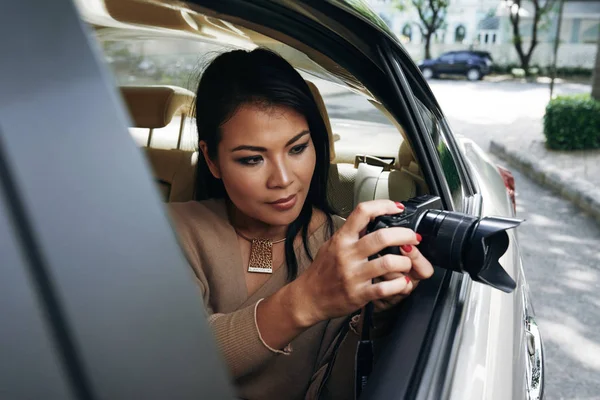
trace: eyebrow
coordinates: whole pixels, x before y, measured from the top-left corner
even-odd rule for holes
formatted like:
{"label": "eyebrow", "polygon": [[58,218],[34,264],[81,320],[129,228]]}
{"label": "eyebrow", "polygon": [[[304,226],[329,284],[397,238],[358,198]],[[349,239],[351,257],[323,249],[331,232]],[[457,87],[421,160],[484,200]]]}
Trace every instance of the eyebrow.
{"label": "eyebrow", "polygon": [[[257,146],[244,145],[240,145],[231,150],[231,152],[233,152],[243,150],[247,150],[259,152],[266,152],[267,150],[266,148]],[[285,147],[289,146],[300,139],[302,137],[308,134],[310,134],[310,130],[305,130],[296,135],[286,143]]]}

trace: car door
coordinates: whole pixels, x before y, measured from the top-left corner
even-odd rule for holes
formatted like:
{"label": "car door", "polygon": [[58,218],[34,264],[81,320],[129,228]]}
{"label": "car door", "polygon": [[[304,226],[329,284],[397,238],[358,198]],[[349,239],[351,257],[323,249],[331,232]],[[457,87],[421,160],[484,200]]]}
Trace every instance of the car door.
{"label": "car door", "polygon": [[0,397],[4,399],[42,398],[79,399],[166,399],[233,398],[233,391],[205,319],[201,299],[142,155],[127,132],[127,115],[109,75],[71,0],[22,0],[5,4],[0,15],[0,52],[5,56],[0,64],[0,265],[0,360]]}
{"label": "car door", "polygon": [[447,74],[451,74],[455,73],[455,53],[447,53],[440,56],[437,60],[436,65],[436,69],[438,73]]}
{"label": "car door", "polygon": [[458,74],[464,74],[467,72],[471,65],[471,57],[469,53],[463,52],[459,52],[455,54],[454,64],[454,68],[453,73]]}

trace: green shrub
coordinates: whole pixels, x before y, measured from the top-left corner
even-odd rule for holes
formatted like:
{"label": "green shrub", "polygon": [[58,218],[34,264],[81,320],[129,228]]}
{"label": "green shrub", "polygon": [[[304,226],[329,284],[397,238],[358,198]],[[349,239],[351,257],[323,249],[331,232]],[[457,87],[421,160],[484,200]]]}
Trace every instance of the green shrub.
{"label": "green shrub", "polygon": [[[558,67],[556,71],[556,76],[559,78],[590,78],[592,75],[592,68],[574,67]],[[514,74],[514,70],[518,69],[516,75],[522,75],[523,70],[519,64],[493,64],[491,68],[491,73],[496,74]],[[551,66],[543,66],[535,64],[537,65],[531,65],[529,71],[530,75],[549,76],[551,75]]]}
{"label": "green shrub", "polygon": [[589,94],[582,95],[560,96],[550,101],[547,106],[544,118],[544,133],[546,137],[548,147],[552,149],[563,150],[589,149],[600,148],[600,102],[593,99]]}
{"label": "green shrub", "polygon": [[557,77],[567,78],[572,77],[592,77],[592,68],[574,67],[558,67],[557,70]]}
{"label": "green shrub", "polygon": [[516,64],[507,64],[503,65],[499,64],[493,64],[491,67],[491,73],[500,74],[510,74],[512,69],[514,68],[518,68],[520,67]]}

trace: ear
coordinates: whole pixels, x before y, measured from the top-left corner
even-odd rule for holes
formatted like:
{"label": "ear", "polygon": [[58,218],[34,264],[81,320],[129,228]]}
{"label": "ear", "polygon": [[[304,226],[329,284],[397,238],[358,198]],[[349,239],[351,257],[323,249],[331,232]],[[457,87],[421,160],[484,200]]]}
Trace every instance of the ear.
{"label": "ear", "polygon": [[200,141],[199,144],[200,151],[202,152],[211,173],[216,179],[221,179],[220,169],[219,169],[218,165],[211,160],[209,156],[208,151],[207,145],[205,141]]}

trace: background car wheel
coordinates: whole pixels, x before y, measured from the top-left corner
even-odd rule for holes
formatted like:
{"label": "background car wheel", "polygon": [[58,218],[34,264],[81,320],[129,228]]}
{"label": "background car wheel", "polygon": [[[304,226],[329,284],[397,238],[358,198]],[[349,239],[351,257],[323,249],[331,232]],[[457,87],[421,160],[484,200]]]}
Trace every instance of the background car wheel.
{"label": "background car wheel", "polygon": [[423,76],[427,79],[431,79],[434,78],[434,71],[430,68],[424,68],[422,71]]}
{"label": "background car wheel", "polygon": [[476,81],[481,79],[481,74],[479,70],[474,68],[469,70],[468,70],[466,75],[468,80],[471,81]]}

